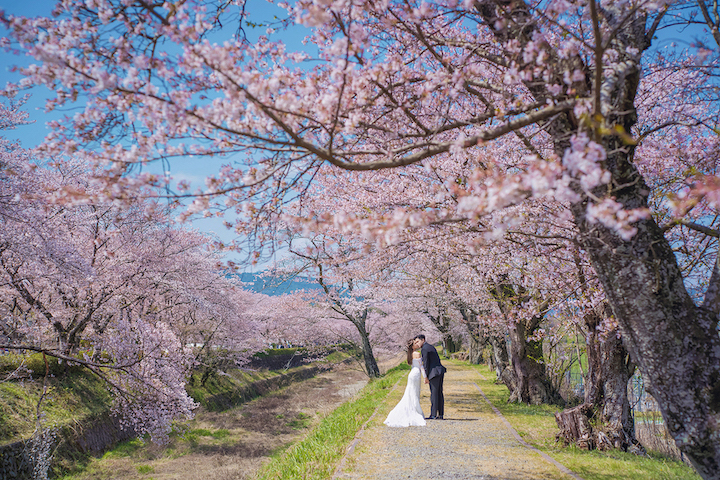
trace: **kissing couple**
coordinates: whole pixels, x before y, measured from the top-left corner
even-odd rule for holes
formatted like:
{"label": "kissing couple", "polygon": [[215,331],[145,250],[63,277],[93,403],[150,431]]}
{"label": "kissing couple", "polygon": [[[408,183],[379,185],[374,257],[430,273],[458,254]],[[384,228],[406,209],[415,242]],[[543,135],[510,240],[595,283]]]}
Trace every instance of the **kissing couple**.
{"label": "kissing couple", "polygon": [[431,401],[430,415],[427,419],[443,419],[444,411],[443,381],[446,368],[441,364],[439,356],[434,346],[426,342],[425,336],[421,334],[407,342],[407,363],[413,366],[408,376],[407,385],[402,399],[389,414],[384,423],[391,427],[426,426],[426,420],[419,402],[420,391],[420,382],[421,376],[430,387]]}

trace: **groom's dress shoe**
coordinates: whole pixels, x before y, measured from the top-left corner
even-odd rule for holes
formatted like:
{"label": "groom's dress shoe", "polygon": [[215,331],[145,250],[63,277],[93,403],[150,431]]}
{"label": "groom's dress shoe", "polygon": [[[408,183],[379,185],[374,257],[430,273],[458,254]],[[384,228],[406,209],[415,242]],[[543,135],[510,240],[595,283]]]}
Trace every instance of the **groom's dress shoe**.
{"label": "groom's dress shoe", "polygon": [[430,417],[426,417],[426,419],[430,420],[434,420],[438,418],[435,416],[428,416]]}
{"label": "groom's dress shoe", "polygon": [[443,416],[437,416],[436,419],[443,420]]}

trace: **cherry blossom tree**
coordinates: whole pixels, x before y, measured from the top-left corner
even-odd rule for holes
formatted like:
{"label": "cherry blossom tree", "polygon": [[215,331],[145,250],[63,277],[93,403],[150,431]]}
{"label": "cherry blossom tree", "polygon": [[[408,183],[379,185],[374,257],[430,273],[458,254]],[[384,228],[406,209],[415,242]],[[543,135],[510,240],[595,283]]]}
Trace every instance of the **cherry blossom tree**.
{"label": "cherry blossom tree", "polygon": [[323,291],[319,295],[310,293],[314,300],[320,304],[333,320],[341,319],[351,323],[354,327],[359,337],[366,373],[371,377],[378,377],[380,373],[370,339],[370,319],[376,309],[369,290],[363,286],[363,276],[357,277],[357,271],[340,265],[342,258],[348,254],[342,251],[342,240],[335,240],[340,247],[340,253],[326,246],[324,237],[309,240],[309,244],[304,248],[294,247],[291,240],[289,249],[297,265],[290,267],[296,273],[304,273],[313,277]]}
{"label": "cherry blossom tree", "polygon": [[[720,266],[714,261],[701,304],[694,303],[670,240],[682,228],[714,233],[702,212],[715,213],[718,204],[715,156],[704,153],[717,151],[717,95],[712,74],[718,64],[711,50],[658,52],[652,42],[673,16],[696,15],[688,20],[708,23],[716,39],[717,27],[704,0],[694,15],[681,2],[553,0],[549,2],[449,0],[436,3],[302,0],[288,6],[290,18],[313,29],[308,39],[318,49],[315,66],[307,68],[310,53],[294,51],[267,35],[252,44],[235,36],[242,7],[224,3],[215,10],[198,1],[157,4],[111,0],[59,1],[53,18],[28,19],[4,15],[3,20],[18,45],[39,61],[23,70],[28,79],[19,85],[44,84],[57,94],[47,104],[52,110],[83,99],[85,110],[56,124],[44,147],[51,156],[79,155],[91,164],[102,165],[92,192],[63,191],[67,200],[92,196],[123,201],[143,186],[163,184],[166,179],[148,174],[126,175],[135,165],[181,155],[212,156],[245,155],[245,162],[223,167],[197,195],[191,213],[216,208],[237,213],[236,228],[252,243],[272,240],[285,203],[297,201],[320,169],[330,166],[348,171],[373,171],[418,165],[431,175],[435,164],[444,163],[474,170],[467,183],[455,183],[457,176],[438,177],[430,203],[413,204],[412,176],[404,178],[409,190],[399,206],[364,216],[340,211],[303,217],[310,231],[328,223],[390,245],[407,226],[432,225],[460,218],[477,223],[499,211],[498,222],[477,227],[490,235],[503,236],[521,209],[508,208],[530,200],[564,203],[578,234],[576,239],[592,264],[631,356],[636,360],[676,442],[704,478],[719,478],[718,395],[720,388],[720,339],[717,334]],[[687,79],[668,92],[653,87],[652,72],[673,71]],[[677,181],[666,195],[652,196],[666,172],[673,172]],[[455,195],[457,208],[447,208],[445,200]],[[696,168],[678,170],[683,163]]]}
{"label": "cherry blossom tree", "polygon": [[[243,343],[240,308],[224,299],[235,288],[218,273],[219,258],[205,249],[208,239],[198,233],[172,226],[166,212],[157,203],[149,202],[119,209],[110,204],[92,204],[67,206],[50,203],[51,194],[68,185],[86,186],[86,169],[74,163],[44,164],[18,145],[2,139],[2,179],[0,209],[0,344],[3,349],[54,356],[67,364],[81,364],[102,378],[116,394],[116,409],[138,434],[149,432],[157,442],[165,438],[174,419],[190,416],[195,405],[184,390],[185,379],[194,364],[193,351],[180,339],[197,335],[198,324],[219,323],[230,331],[229,322],[238,330],[233,333],[234,346]],[[1,104],[2,128],[11,128],[24,118],[17,111],[18,105],[11,102]]]}

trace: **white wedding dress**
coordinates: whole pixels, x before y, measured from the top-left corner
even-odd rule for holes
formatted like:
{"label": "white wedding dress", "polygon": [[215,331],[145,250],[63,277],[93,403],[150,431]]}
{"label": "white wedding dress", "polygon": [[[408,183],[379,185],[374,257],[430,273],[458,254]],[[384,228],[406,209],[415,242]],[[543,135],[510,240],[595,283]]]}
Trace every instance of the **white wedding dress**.
{"label": "white wedding dress", "polygon": [[422,363],[420,358],[413,359],[412,368],[409,374],[406,388],[403,396],[401,400],[389,414],[384,423],[391,427],[426,426],[426,422],[419,401],[421,383],[422,369]]}

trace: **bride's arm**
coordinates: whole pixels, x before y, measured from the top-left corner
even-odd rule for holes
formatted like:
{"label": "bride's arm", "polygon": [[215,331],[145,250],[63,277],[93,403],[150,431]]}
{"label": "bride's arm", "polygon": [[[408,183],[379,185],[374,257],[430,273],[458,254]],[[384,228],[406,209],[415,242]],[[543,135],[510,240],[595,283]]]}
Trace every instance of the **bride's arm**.
{"label": "bride's arm", "polygon": [[[423,380],[424,379],[426,378],[426,372],[421,362],[420,370],[422,375]],[[421,355],[419,352],[415,351],[414,353],[413,351],[413,358],[416,359],[421,359]]]}

